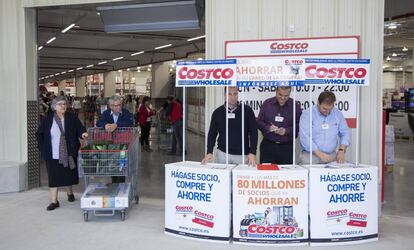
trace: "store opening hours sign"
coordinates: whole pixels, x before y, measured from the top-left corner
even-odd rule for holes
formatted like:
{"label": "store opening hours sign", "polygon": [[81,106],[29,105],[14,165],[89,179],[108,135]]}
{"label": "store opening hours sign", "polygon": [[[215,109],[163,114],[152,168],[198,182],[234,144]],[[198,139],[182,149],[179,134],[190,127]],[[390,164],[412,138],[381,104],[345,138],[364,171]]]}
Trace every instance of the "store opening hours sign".
{"label": "store opening hours sign", "polygon": [[[359,52],[359,36],[350,36],[348,37],[333,37],[311,38],[275,39],[262,40],[228,41],[225,44],[225,54],[226,58],[245,59],[265,59],[263,58],[285,59],[320,58],[339,59],[354,59],[358,58]],[[350,128],[356,128],[357,106],[357,89],[355,86],[345,85],[319,86],[315,84],[311,86],[296,86],[296,100],[300,102],[303,110],[315,105],[318,97],[321,92],[327,90],[334,92],[337,98],[336,107],[341,110],[345,117]],[[244,91],[243,96],[244,102],[251,107],[257,116],[263,101],[271,97],[275,97],[275,93],[276,87],[270,86],[262,85],[239,88],[240,92]],[[318,76],[324,76],[324,71],[319,69]],[[313,91],[312,100],[309,100],[309,91]],[[327,75],[329,74],[329,69]]]}

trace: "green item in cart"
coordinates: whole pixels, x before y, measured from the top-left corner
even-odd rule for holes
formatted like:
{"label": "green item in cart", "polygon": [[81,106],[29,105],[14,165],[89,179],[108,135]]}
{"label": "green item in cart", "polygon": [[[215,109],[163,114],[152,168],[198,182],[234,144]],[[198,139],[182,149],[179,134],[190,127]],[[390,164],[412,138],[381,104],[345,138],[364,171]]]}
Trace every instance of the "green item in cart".
{"label": "green item in cart", "polygon": [[123,150],[121,151],[120,152],[120,159],[122,159],[126,158],[126,152],[127,151]]}
{"label": "green item in cart", "polygon": [[108,150],[120,150],[120,145],[118,144],[109,144],[108,146]]}

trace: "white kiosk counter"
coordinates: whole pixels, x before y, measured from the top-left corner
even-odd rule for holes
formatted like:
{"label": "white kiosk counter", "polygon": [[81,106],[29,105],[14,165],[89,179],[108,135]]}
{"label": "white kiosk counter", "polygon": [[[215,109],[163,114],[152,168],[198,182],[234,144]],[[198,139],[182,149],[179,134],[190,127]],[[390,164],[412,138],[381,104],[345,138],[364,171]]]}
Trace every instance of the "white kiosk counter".
{"label": "white kiosk counter", "polygon": [[273,245],[279,244],[288,245],[308,245],[308,170],[299,166],[285,165],[279,165],[279,170],[257,170],[257,168],[244,165],[240,165],[233,169],[233,243],[238,244]]}
{"label": "white kiosk counter", "polygon": [[378,239],[378,204],[377,167],[373,166],[365,165],[341,167],[326,165],[313,165],[307,166],[309,170],[309,202],[310,224],[310,245],[326,245],[355,244],[370,241],[374,241]]}
{"label": "white kiosk counter", "polygon": [[203,165],[199,162],[184,161],[165,165],[165,233],[194,239],[220,241],[226,243],[230,242],[231,210],[231,171],[234,165],[216,164],[209,164]]}

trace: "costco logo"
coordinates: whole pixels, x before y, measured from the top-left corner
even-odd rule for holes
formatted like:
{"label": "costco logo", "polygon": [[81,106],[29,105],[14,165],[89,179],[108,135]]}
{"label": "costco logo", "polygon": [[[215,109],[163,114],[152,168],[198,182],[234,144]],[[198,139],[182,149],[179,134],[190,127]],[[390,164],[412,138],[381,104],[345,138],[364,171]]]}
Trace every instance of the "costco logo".
{"label": "costco logo", "polygon": [[292,234],[295,232],[296,228],[292,226],[264,226],[260,225],[252,224],[247,229],[250,234]]}
{"label": "costco logo", "polygon": [[219,80],[220,79],[229,79],[233,77],[234,73],[233,69],[229,68],[223,68],[225,69],[220,68],[200,69],[189,68],[187,67],[183,67],[178,71],[178,75],[179,79],[187,79],[191,80],[196,79],[211,79],[211,78]]}
{"label": "costco logo", "polygon": [[178,205],[174,208],[176,209],[176,213],[192,213],[193,211],[193,207],[191,206],[178,206]]}
{"label": "costco logo", "polygon": [[356,78],[363,78],[367,75],[367,71],[365,68],[343,67],[319,67],[316,65],[311,65],[307,67],[306,66],[305,73],[307,78],[345,78],[349,79]]}
{"label": "costco logo", "polygon": [[273,53],[277,54],[290,53],[306,53],[308,50],[309,44],[305,42],[303,43],[297,42],[299,43],[289,42],[275,42],[271,44],[270,45],[270,52]]}

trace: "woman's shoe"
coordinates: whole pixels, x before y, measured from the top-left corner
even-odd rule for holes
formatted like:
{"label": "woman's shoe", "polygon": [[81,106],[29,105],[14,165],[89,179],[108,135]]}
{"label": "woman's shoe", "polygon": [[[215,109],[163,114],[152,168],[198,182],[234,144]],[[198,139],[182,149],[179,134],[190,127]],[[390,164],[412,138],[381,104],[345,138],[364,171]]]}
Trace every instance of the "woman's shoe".
{"label": "woman's shoe", "polygon": [[148,152],[152,152],[153,151],[148,144],[146,147],[146,151]]}
{"label": "woman's shoe", "polygon": [[67,194],[68,198],[69,203],[70,202],[74,202],[75,201],[75,197],[74,194]]}
{"label": "woman's shoe", "polygon": [[47,205],[47,211],[50,211],[55,209],[59,207],[59,202],[58,201],[55,203],[50,203],[48,207]]}

